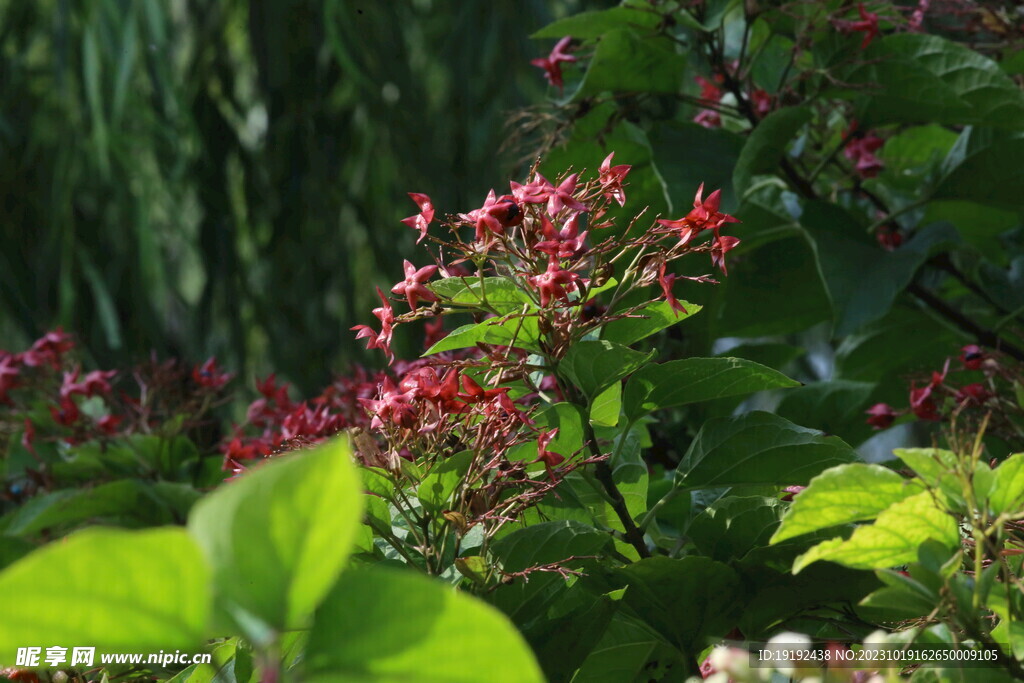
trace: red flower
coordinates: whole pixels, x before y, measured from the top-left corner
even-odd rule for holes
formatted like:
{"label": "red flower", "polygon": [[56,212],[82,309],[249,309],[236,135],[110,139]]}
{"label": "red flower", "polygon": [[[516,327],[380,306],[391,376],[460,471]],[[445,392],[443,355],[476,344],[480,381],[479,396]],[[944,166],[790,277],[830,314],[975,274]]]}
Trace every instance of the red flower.
{"label": "red flower", "polygon": [[48,332],[42,337],[35,341],[32,347],[22,355],[22,361],[26,366],[35,367],[45,364],[50,365],[54,370],[59,369],[61,355],[75,347],[71,337],[63,332],[62,328],[59,327],[55,330]]}
{"label": "red flower", "polygon": [[395,424],[409,429],[414,426],[417,415],[416,407],[412,403],[415,397],[415,389],[403,392],[389,378],[385,378],[381,387],[380,398],[376,400],[360,398],[359,401],[373,416],[371,423],[371,428],[378,429],[383,426],[383,420],[389,420]]}
{"label": "red flower", "polygon": [[433,321],[429,321],[425,322],[424,327],[425,336],[424,341],[424,348],[429,349],[437,343],[446,337],[448,333],[444,330],[443,317],[438,317]]}
{"label": "red flower", "polygon": [[723,92],[716,84],[698,75],[693,79],[701,86],[700,99],[713,103],[717,103],[722,99]]}
{"label": "red flower", "polygon": [[533,462],[543,462],[549,473],[551,473],[552,468],[557,466],[565,460],[564,456],[558,453],[547,450],[550,443],[558,434],[558,428],[540,432],[537,440],[538,446],[538,458]]}
{"label": "red flower", "polygon": [[881,226],[876,232],[876,240],[886,251],[893,251],[903,244],[903,235],[898,231],[886,226]]}
{"label": "red flower", "polygon": [[547,216],[542,215],[542,230],[545,240],[537,243],[534,248],[553,257],[570,259],[585,250],[584,242],[588,234],[585,230],[582,234],[578,234],[578,226],[579,214],[574,214],[565,224],[561,230],[556,232],[554,226]]}
{"label": "red flower", "polygon": [[884,145],[885,141],[873,133],[869,133],[863,137],[849,142],[844,149],[844,155],[850,160],[855,162],[855,171],[864,178],[872,178],[877,176],[884,166],[883,162],[874,155]]}
{"label": "red flower", "polygon": [[888,404],[882,403],[877,403],[865,412],[870,416],[866,422],[877,430],[885,429],[891,426],[897,416],[896,412]]}
{"label": "red flower", "polygon": [[391,292],[406,297],[411,308],[416,309],[419,298],[428,301],[437,301],[437,296],[425,286],[425,282],[436,273],[438,266],[434,265],[425,266],[417,270],[409,260],[404,261],[405,280],[395,285]]}
{"label": "red flower", "polygon": [[605,197],[615,200],[620,206],[624,206],[626,199],[622,184],[631,168],[631,165],[621,165],[611,166],[611,162],[615,154],[613,151],[604,160],[599,167],[599,180]]}
{"label": "red flower", "polygon": [[522,203],[543,203],[547,201],[549,196],[554,191],[554,187],[541,173],[536,173],[534,179],[525,185],[522,185],[514,181],[510,181],[510,187],[513,195],[516,200]]}
{"label": "red flower", "polygon": [[201,366],[194,366],[192,373],[192,377],[195,382],[201,386],[216,390],[222,388],[226,383],[232,379],[233,374],[220,372],[215,358],[211,357]]}
{"label": "red flower", "polygon": [[565,52],[572,39],[571,36],[566,36],[557,42],[548,57],[531,60],[531,64],[544,70],[547,81],[553,86],[558,87],[560,91],[563,90],[563,79],[560,64],[562,62],[576,62],[577,58]]}
{"label": "red flower", "polygon": [[117,371],[93,371],[87,374],[83,382],[77,382],[80,371],[77,367],[72,373],[64,373],[60,394],[63,399],[76,394],[91,397],[97,394],[108,395],[112,390],[109,382],[116,376]]}
{"label": "red flower", "polygon": [[7,404],[12,403],[7,393],[21,385],[19,377],[20,373],[20,362],[16,355],[5,354],[0,357],[0,404]]}
{"label": "red flower", "polygon": [[740,241],[737,237],[716,234],[711,249],[711,257],[713,265],[719,267],[726,276],[727,272],[725,261],[725,253],[739,245]]}
{"label": "red flower", "polygon": [[957,391],[955,397],[958,403],[969,402],[981,404],[989,400],[993,395],[985,386],[979,383],[972,383],[961,388]]}
{"label": "red flower", "polygon": [[667,263],[663,262],[660,267],[658,281],[663,291],[666,300],[670,305],[671,309],[675,312],[676,318],[680,312],[687,314],[686,310],[674,296],[672,290],[674,283],[678,278],[675,274],[666,274]]}
{"label": "red flower", "polygon": [[763,90],[757,89],[750,92],[749,98],[756,114],[759,118],[763,118],[769,114],[773,108],[772,96]]}
{"label": "red flower", "polygon": [[[965,369],[972,370],[977,370],[981,369],[983,363],[987,356],[978,345],[971,344],[963,347],[959,359],[962,363]],[[3,391],[0,391],[1,396]]]}
{"label": "red flower", "polygon": [[879,16],[875,13],[867,12],[863,3],[858,3],[858,11],[861,18],[855,21],[836,19],[832,21],[833,25],[843,33],[848,34],[854,32],[864,32],[865,36],[860,46],[862,50],[868,47],[874,38],[879,35]]}
{"label": "red flower", "polygon": [[50,406],[49,410],[54,421],[59,424],[65,426],[72,426],[80,417],[80,413],[77,405],[73,400],[66,398],[62,398],[58,406]]}
{"label": "red flower", "polygon": [[554,298],[568,303],[569,299],[566,287],[571,286],[575,288],[575,283],[579,278],[578,274],[562,269],[557,258],[551,257],[545,272],[528,278],[529,282],[539,290],[541,306],[547,306]]}
{"label": "red flower", "polygon": [[494,234],[503,234],[505,228],[520,224],[523,219],[523,214],[514,197],[509,195],[503,195],[497,198],[493,189],[488,194],[482,207],[471,211],[467,214],[459,214],[460,218],[474,225],[476,232],[475,237],[476,241],[483,241],[489,231]]}
{"label": "red flower", "polygon": [[35,430],[33,422],[29,419],[25,417],[24,422],[24,431],[21,440],[21,444],[25,449],[33,454],[37,454],[33,444],[35,437]]}
{"label": "red flower", "polygon": [[[680,230],[679,235],[683,244],[687,243],[701,231],[710,228],[716,229],[727,223],[739,223],[737,219],[727,214],[720,213],[721,190],[715,190],[706,199],[702,198],[704,186],[702,182],[697,191],[692,209],[685,217],[675,220],[658,219],[658,223],[666,227]],[[726,247],[726,251],[736,245]]]}
{"label": "red flower", "polygon": [[781,498],[782,501],[790,502],[801,492],[806,489],[806,486],[793,485],[795,486],[788,486],[783,489],[784,494]]}
{"label": "red flower", "polygon": [[377,292],[382,303],[381,307],[373,309],[373,315],[377,317],[382,326],[381,332],[377,333],[367,325],[357,325],[350,329],[357,331],[356,339],[369,338],[366,349],[382,349],[391,363],[394,357],[390,348],[395,318],[390,302],[378,286]]}
{"label": "red flower", "polygon": [[101,432],[107,435],[113,435],[116,431],[123,419],[121,416],[111,415],[107,415],[97,420],[97,426]]}
{"label": "red flower", "polygon": [[578,178],[578,174],[573,174],[569,176],[551,192],[548,198],[547,209],[548,214],[553,218],[563,209],[567,207],[576,211],[586,211],[586,206],[576,200],[573,194]]}
{"label": "red flower", "polygon": [[712,129],[721,127],[722,123],[720,115],[718,112],[710,109],[703,109],[694,117],[693,121],[706,128]]}
{"label": "red flower", "polygon": [[434,219],[435,211],[430,198],[427,195],[418,193],[408,193],[409,197],[419,206],[420,210],[419,214],[405,218],[401,222],[411,227],[420,231],[420,236],[415,243],[419,244],[427,234],[428,227]]}
{"label": "red flower", "polygon": [[934,385],[930,383],[927,387],[917,388],[912,387],[910,394],[910,404],[912,412],[920,419],[924,420],[937,421],[941,419],[934,401],[931,397],[931,393]]}

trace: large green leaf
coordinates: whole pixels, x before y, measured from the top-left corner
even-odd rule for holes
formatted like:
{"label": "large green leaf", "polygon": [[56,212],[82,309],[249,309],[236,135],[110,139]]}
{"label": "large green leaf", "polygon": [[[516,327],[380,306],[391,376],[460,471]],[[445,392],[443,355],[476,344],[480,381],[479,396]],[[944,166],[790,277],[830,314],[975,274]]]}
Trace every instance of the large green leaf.
{"label": "large green leaf", "polygon": [[993,488],[989,498],[989,504],[995,513],[1014,512],[1024,503],[1024,453],[1015,453],[1002,462],[995,471]]}
{"label": "large green leaf", "polygon": [[739,577],[728,565],[702,557],[691,556],[680,559],[661,557],[648,558],[631,564],[617,571],[617,578],[628,586],[624,600],[640,617],[683,651],[695,654],[704,647],[704,639],[723,636],[733,625],[742,605],[739,600],[742,594]]}
{"label": "large green leaf", "polygon": [[52,645],[94,647],[103,652],[131,651],[142,652],[181,648],[199,648],[208,634],[210,606],[210,572],[196,544],[184,529],[171,527],[141,531],[86,529],[23,557],[0,573],[0,592],[8,617],[0,621],[0,665],[14,666],[17,647]]}
{"label": "large green leaf", "polygon": [[609,386],[643,366],[654,357],[656,352],[643,353],[609,341],[582,341],[573,345],[565,356],[559,363],[559,371],[567,376],[591,400]]}
{"label": "large green leaf", "polygon": [[772,112],[753,129],[742,150],[733,173],[733,188],[738,197],[742,197],[749,188],[753,177],[758,174],[775,173],[784,156],[788,143],[811,118],[811,111],[804,107],[786,107]]}
{"label": "large green leaf", "polygon": [[602,34],[583,79],[571,99],[576,100],[606,92],[676,93],[680,88],[686,63],[685,57],[675,51],[674,44],[666,38],[643,37],[632,30],[619,27]]}
{"label": "large green leaf", "polygon": [[687,530],[687,534],[702,554],[718,561],[727,562],[741,559],[752,549],[766,545],[779,523],[786,504],[776,498],[766,498],[758,496],[728,496],[718,500],[695,517]]}
{"label": "large green leaf", "polygon": [[858,118],[866,128],[889,123],[983,124],[1000,127],[1024,128],[1024,94],[994,61],[967,47],[933,35],[902,33],[887,36],[875,41],[864,53],[862,62],[841,80],[865,89]]}
{"label": "large green leaf", "polygon": [[[737,206],[737,199],[732,186],[733,171],[744,144],[744,138],[732,132],[721,129],[709,129],[694,123],[670,123],[657,123],[648,134],[656,163],[664,178],[674,212],[671,219],[686,214],[691,208],[695,192],[701,183],[705,183],[705,195],[716,189],[722,189],[722,211],[729,211]],[[699,164],[692,163],[695,158],[701,159]]]}
{"label": "large green leaf", "polygon": [[736,417],[711,419],[705,423],[677,468],[675,478],[676,486],[687,489],[763,484],[780,485],[802,485],[827,468],[856,460],[856,453],[839,438],[822,436],[820,432],[801,427],[771,413],[753,412]]}
{"label": "large green leaf", "polygon": [[966,127],[942,164],[942,175],[933,192],[933,197],[940,199],[969,200],[983,204],[989,204],[1009,209],[1019,209],[1024,206],[1024,197],[1019,189],[1024,183],[1024,167],[1019,163],[1024,151],[1024,133],[1007,133],[984,128]]}
{"label": "large green leaf", "polygon": [[835,335],[845,336],[882,317],[889,311],[896,298],[911,281],[916,271],[936,248],[959,240],[957,233],[950,225],[936,224],[921,230],[897,251],[889,252],[870,242],[861,226],[840,206],[823,202],[811,202],[805,209],[800,222],[807,228],[815,243],[819,266],[832,302]]}
{"label": "large green leaf", "polygon": [[954,547],[960,543],[959,528],[955,518],[938,507],[933,494],[927,490],[892,504],[878,516],[874,523],[858,527],[849,539],[839,537],[821,543],[796,559],[793,568],[794,573],[798,573],[805,567],[813,562],[827,560],[856,569],[877,569],[891,567],[914,561],[918,557],[918,547],[929,539],[935,540],[950,548]]}
{"label": "large green leaf", "polygon": [[521,311],[524,305],[536,307],[535,301],[527,293],[507,277],[486,277],[482,278],[470,276],[446,278],[429,283],[429,288],[445,301],[464,304],[482,305],[485,300],[487,304],[503,314]]}
{"label": "large green leaf", "polygon": [[582,40],[598,38],[610,31],[630,26],[641,30],[655,28],[661,19],[658,13],[622,6],[604,10],[581,12],[555,21],[532,34],[530,38],[560,38],[567,36]]}
{"label": "large green leaf", "polygon": [[646,624],[620,612],[613,617],[603,637],[593,649],[576,674],[571,680],[577,683],[619,683],[623,681],[652,680],[672,680],[673,671],[678,677],[683,676],[684,655],[663,636]]}
{"label": "large green leaf", "polygon": [[102,484],[91,489],[63,490],[35,497],[0,520],[0,524],[5,534],[32,537],[45,530],[54,530],[94,519],[125,518],[152,525],[168,524],[174,521],[170,510],[146,483],[136,480],[121,480]]}
{"label": "large green leaf", "polygon": [[685,309],[685,313],[673,311],[670,304],[665,301],[657,301],[643,307],[629,317],[611,321],[603,327],[601,333],[602,339],[624,345],[629,345],[669,327],[695,314],[701,310],[701,306],[684,301],[679,302]]}
{"label": "large green leaf", "polygon": [[627,382],[623,398],[626,415],[633,420],[649,411],[731,396],[744,395],[763,390],[798,386],[799,383],[772,369],[749,360],[727,357],[723,358],[692,358],[650,365],[634,373]]}
{"label": "large green leaf", "polygon": [[340,438],[310,450],[274,460],[215,491],[194,506],[188,525],[214,571],[215,588],[222,608],[241,625],[254,619],[277,629],[302,626],[340,573],[361,522],[362,492],[345,439]]}
{"label": "large green leaf", "polygon": [[348,569],[318,608],[308,644],[304,667],[312,679],[318,681],[416,681],[477,682],[483,677],[492,681],[525,683],[544,679],[529,648],[507,618],[493,608],[442,583],[408,571],[388,569],[377,566],[361,566]]}
{"label": "large green leaf", "polygon": [[606,533],[575,521],[563,520],[530,525],[502,537],[493,543],[491,550],[506,571],[520,571],[533,566],[559,562],[573,556],[587,556],[599,554],[608,544],[611,537]]}
{"label": "large green leaf", "polygon": [[475,348],[478,342],[495,345],[512,346],[530,351],[540,352],[538,318],[534,315],[511,314],[498,318],[491,318],[478,323],[472,323],[458,327],[433,345],[423,355],[430,355],[451,350],[467,348]]}
{"label": "large green leaf", "polygon": [[831,468],[814,477],[806,488],[795,497],[789,511],[771,540],[773,544],[804,534],[842,524],[873,519],[893,504],[920,492],[922,488],[916,480],[907,479],[887,468],[875,464],[852,463]]}
{"label": "large green leaf", "polygon": [[417,495],[424,506],[433,511],[439,511],[449,506],[450,499],[464,478],[475,456],[473,451],[467,450],[455,454],[436,464],[422,480],[417,490]]}
{"label": "large green leaf", "polygon": [[858,443],[869,437],[872,429],[866,424],[864,415],[865,405],[875,385],[871,383],[846,380],[833,380],[812,383],[786,391],[775,413],[786,418],[840,437],[852,444]]}

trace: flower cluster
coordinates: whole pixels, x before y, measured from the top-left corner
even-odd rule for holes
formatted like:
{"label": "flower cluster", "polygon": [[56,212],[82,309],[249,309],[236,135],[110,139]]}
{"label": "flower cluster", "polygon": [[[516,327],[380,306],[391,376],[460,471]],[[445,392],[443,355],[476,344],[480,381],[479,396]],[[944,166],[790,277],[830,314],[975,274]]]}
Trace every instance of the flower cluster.
{"label": "flower cluster", "polygon": [[867,11],[863,3],[858,3],[858,11],[859,19],[853,20],[834,18],[831,21],[832,25],[842,33],[847,34],[858,32],[865,33],[860,46],[862,50],[867,48],[875,37],[879,36],[879,14]]}
{"label": "flower cluster", "polygon": [[995,351],[988,351],[973,343],[963,347],[959,356],[959,368],[951,370],[951,359],[947,359],[940,371],[933,371],[929,377],[911,381],[907,409],[898,410],[885,403],[879,403],[869,407],[867,423],[876,429],[887,429],[901,416],[911,414],[920,420],[939,422],[951,421],[961,417],[979,420],[984,415],[990,416],[989,433],[999,433],[1011,442],[1024,443],[1024,408],[1017,393],[1023,385],[1019,365]]}
{"label": "flower cluster", "polygon": [[[706,128],[719,128],[722,124],[721,116],[717,109],[718,105],[722,103],[726,93],[722,86],[725,82],[725,76],[717,72],[711,81],[701,76],[696,76],[695,80],[700,87],[699,98],[701,102],[714,108],[702,108],[692,120]],[[758,118],[764,118],[775,108],[775,101],[769,93],[761,89],[752,88],[747,96],[751,107]],[[734,63],[730,66],[731,72],[735,72],[739,65]]]}

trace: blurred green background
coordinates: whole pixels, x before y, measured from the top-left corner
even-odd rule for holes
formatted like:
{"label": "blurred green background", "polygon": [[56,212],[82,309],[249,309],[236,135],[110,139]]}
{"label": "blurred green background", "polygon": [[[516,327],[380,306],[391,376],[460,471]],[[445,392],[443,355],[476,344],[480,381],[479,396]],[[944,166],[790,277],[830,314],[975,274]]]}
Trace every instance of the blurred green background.
{"label": "blurred green background", "polygon": [[445,0],[0,0],[0,348],[19,350],[56,324],[78,335],[92,361],[103,367],[125,367],[155,352],[196,361],[213,354],[245,378],[275,370],[309,394],[353,361],[380,363],[354,340],[349,326],[373,321],[374,287],[398,281],[403,257],[425,260],[413,247],[415,234],[398,221],[417,212],[406,191],[429,193],[442,213],[477,207],[488,189],[523,171],[522,149],[506,149],[510,115],[544,98],[546,83],[529,59],[545,54],[551,41],[532,41],[527,36],[556,17],[612,3],[580,0],[494,2]]}

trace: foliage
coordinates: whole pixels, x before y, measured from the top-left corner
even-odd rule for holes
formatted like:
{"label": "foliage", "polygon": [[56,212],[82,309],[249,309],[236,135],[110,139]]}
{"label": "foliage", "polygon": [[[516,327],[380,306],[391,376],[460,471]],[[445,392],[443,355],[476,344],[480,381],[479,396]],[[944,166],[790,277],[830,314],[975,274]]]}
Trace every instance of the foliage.
{"label": "foliage", "polygon": [[[145,401],[115,398],[102,371],[81,380],[58,331],[21,353],[0,355],[8,479],[34,476],[46,484],[10,507],[0,585],[28,617],[17,637],[78,637],[109,650],[207,646],[217,655],[214,668],[107,671],[180,680],[995,680],[1024,676],[1020,563],[1024,557],[1024,262],[1017,160],[1023,126],[1019,26],[1009,19],[1012,7],[958,0],[909,4],[627,0],[614,8],[566,15],[535,33],[552,51],[531,61],[551,87],[552,101],[522,114],[520,144],[536,144],[543,154],[506,192],[491,190],[476,208],[444,215],[450,178],[415,177],[404,241],[426,244],[349,336],[382,353],[387,369],[355,368],[304,402],[274,375],[257,381],[258,398],[218,447],[232,478],[193,505],[194,491],[220,477],[207,469],[199,480],[181,474],[202,456],[174,458],[173,468],[117,473],[118,453],[132,451],[151,430],[176,441],[194,428],[227,380],[213,361],[197,367],[177,409],[139,420]],[[186,528],[88,529],[32,549],[90,520],[154,527],[174,520],[123,515],[106,508],[106,490],[116,495],[185,483]],[[90,452],[100,467],[84,492],[50,486],[47,478]],[[130,415],[129,428],[109,434],[73,413]],[[88,569],[114,559],[130,579],[97,586]],[[986,669],[926,660],[923,647],[964,658],[985,657]],[[756,665],[756,652],[814,652],[817,659]],[[54,444],[56,454],[26,466],[34,445]],[[0,629],[0,647],[10,649],[16,625]],[[409,359],[412,338],[424,338],[419,358]]]}

